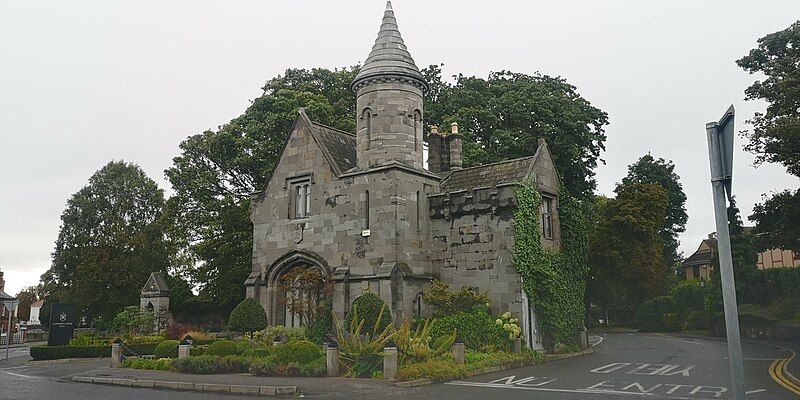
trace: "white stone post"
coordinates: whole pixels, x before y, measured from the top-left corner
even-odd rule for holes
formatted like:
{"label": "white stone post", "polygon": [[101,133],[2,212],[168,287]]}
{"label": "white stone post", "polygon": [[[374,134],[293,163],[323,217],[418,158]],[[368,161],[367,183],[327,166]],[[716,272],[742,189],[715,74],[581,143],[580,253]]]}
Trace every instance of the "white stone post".
{"label": "white stone post", "polygon": [[327,347],[326,356],[327,377],[334,377],[339,376],[339,362],[340,364],[339,355],[339,351],[338,346],[334,343],[329,343]]}
{"label": "white stone post", "polygon": [[465,348],[464,344],[459,340],[453,344],[452,351],[454,362],[458,365],[465,365]]}
{"label": "white stone post", "polygon": [[122,345],[121,340],[117,339],[112,345],[111,354],[111,368],[122,368]]}
{"label": "white stone post", "polygon": [[398,366],[398,355],[397,357],[398,350],[394,343],[390,342],[384,349],[384,357],[383,378],[394,382],[397,378]]}
{"label": "white stone post", "polygon": [[190,352],[191,346],[187,341],[183,341],[179,344],[178,351],[178,358],[185,358],[190,357]]}

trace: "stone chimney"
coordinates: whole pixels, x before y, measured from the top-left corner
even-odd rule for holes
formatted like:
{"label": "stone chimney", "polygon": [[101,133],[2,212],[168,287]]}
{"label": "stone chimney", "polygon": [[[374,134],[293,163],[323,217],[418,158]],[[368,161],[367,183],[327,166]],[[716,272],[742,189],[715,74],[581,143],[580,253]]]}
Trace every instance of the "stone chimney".
{"label": "stone chimney", "polygon": [[428,136],[429,151],[428,158],[428,170],[435,173],[438,173],[442,172],[442,166],[441,159],[443,147],[443,137],[438,132],[438,126],[432,125],[430,128],[430,132]]}
{"label": "stone chimney", "polygon": [[1,270],[0,272],[0,292],[4,292],[5,285],[4,274]]}
{"label": "stone chimney", "polygon": [[462,169],[463,162],[462,161],[462,146],[463,136],[459,132],[457,123],[453,122],[451,125],[451,133],[446,137],[447,145],[449,152],[449,170],[458,170]]}

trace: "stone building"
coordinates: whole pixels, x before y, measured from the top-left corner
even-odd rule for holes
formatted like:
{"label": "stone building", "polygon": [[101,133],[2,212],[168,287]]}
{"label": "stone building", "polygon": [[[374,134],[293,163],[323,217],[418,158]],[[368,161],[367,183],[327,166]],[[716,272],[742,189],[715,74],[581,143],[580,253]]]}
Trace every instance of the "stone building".
{"label": "stone building", "polygon": [[462,168],[462,136],[454,123],[450,133],[440,133],[434,127],[428,135],[429,153],[427,169],[423,162],[423,92],[429,88],[401,38],[391,6],[388,2],[378,36],[366,61],[351,86],[357,98],[357,133],[345,132],[313,122],[301,110],[282,149],[280,158],[262,191],[252,196],[251,219],[254,225],[253,270],[245,283],[248,297],[258,299],[265,308],[271,325],[297,325],[298,321],[287,308],[278,282],[284,274],[296,267],[315,268],[332,275],[334,281],[333,310],[341,319],[357,297],[369,290],[381,297],[390,307],[395,321],[428,315],[420,296],[424,286],[437,278],[457,289],[467,285],[492,294],[492,313],[511,311],[521,320],[525,337],[535,339],[529,345],[537,347],[538,336],[533,312],[524,293],[512,259],[514,245],[513,216],[516,204],[514,189],[517,184],[531,181],[542,192],[542,246],[555,251],[559,249],[560,231],[557,210],[558,179],[546,142],[540,141],[534,156],[470,168]]}

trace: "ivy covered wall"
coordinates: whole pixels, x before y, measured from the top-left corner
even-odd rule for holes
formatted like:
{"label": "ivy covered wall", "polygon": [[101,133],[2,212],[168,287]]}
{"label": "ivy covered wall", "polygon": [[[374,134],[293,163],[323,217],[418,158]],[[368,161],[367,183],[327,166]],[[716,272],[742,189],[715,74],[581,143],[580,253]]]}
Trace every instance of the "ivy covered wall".
{"label": "ivy covered wall", "polygon": [[584,295],[588,268],[587,263],[588,246],[587,223],[580,203],[561,186],[559,192],[558,211],[561,227],[561,250],[555,253],[545,250],[541,242],[540,211],[541,197],[538,191],[531,183],[516,186],[515,193],[517,200],[517,209],[514,214],[514,236],[515,242],[514,263],[523,280],[523,289],[535,308],[540,329],[543,334],[545,348],[552,349],[559,344],[576,344],[576,333],[584,327]]}

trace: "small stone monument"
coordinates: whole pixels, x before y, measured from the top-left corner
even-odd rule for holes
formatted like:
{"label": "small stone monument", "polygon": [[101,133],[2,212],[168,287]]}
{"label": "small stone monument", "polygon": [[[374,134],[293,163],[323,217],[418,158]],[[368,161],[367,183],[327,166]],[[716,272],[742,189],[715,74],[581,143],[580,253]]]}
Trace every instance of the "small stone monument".
{"label": "small stone monument", "polygon": [[174,322],[173,318],[169,309],[170,291],[165,280],[160,272],[153,272],[149,277],[141,292],[140,301],[140,307],[142,312],[156,312],[158,316],[158,320],[153,330],[158,331],[163,327]]}

